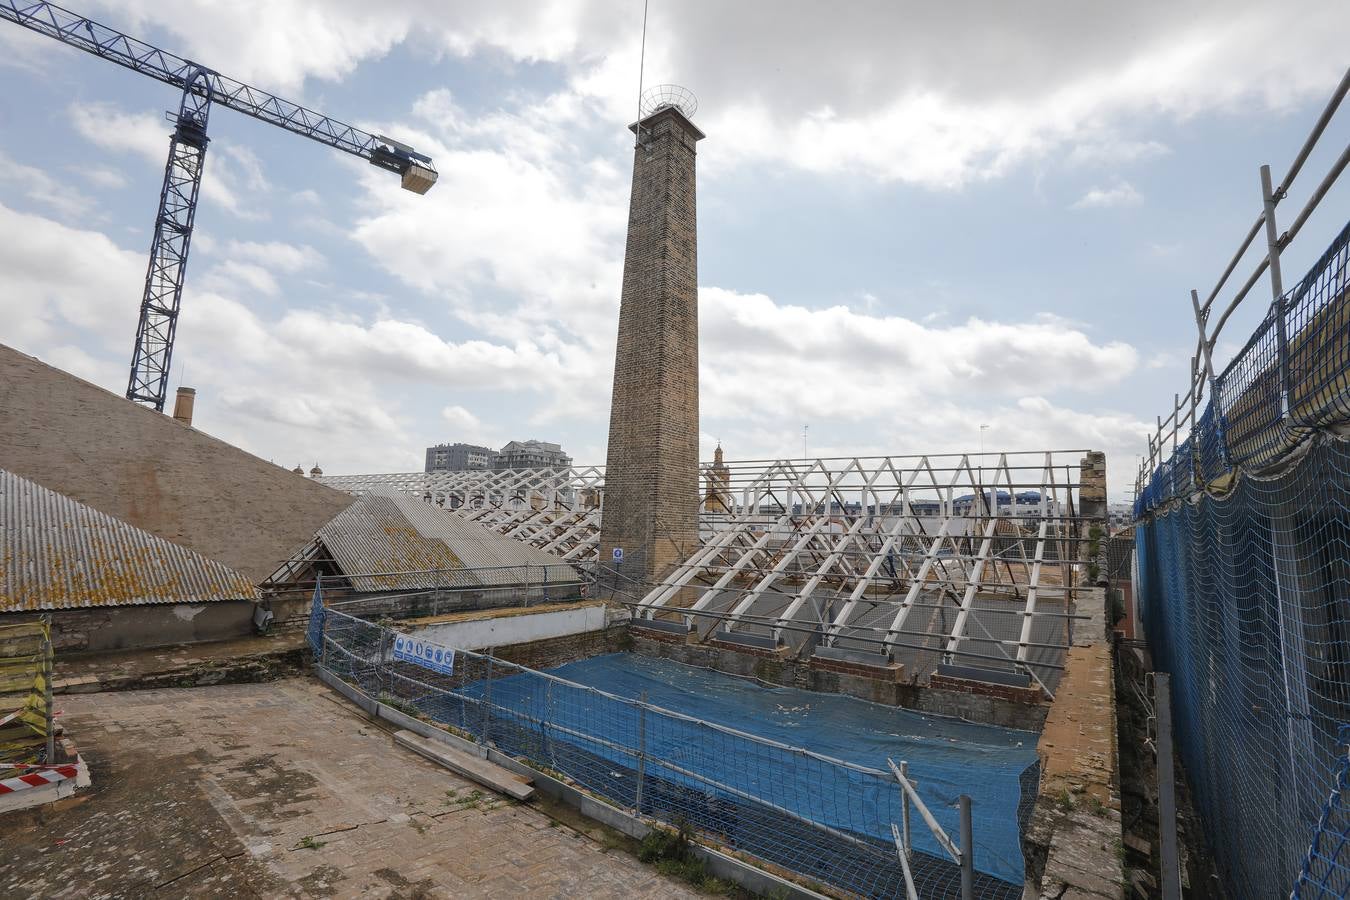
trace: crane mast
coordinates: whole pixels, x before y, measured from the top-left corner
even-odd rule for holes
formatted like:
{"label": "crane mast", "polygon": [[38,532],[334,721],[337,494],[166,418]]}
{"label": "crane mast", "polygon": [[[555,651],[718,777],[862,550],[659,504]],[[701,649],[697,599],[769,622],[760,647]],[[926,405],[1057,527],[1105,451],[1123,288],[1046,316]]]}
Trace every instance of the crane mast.
{"label": "crane mast", "polygon": [[171,360],[194,221],[208,143],[207,126],[212,105],[221,105],[360,158],[401,176],[402,188],[424,195],[439,177],[430,158],[399,142],[370,133],[238,81],[50,3],[0,0],[1,18],[179,88],[181,98],[172,133],[140,311],[126,397],[162,412],[166,401]]}

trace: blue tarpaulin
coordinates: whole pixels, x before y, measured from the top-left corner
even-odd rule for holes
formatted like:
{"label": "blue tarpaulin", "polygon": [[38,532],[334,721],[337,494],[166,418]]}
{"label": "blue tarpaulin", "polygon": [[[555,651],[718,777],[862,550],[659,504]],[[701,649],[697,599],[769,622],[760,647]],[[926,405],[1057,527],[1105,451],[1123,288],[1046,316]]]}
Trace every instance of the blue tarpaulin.
{"label": "blue tarpaulin", "polygon": [[[957,797],[964,793],[972,797],[976,869],[1018,885],[1024,880],[1018,812],[1028,788],[1023,777],[1036,762],[1036,734],[915,712],[838,695],[767,686],[756,681],[633,654],[614,654],[582,660],[549,670],[549,674],[629,699],[646,693],[649,704],[811,752],[886,772],[888,758],[908,761],[910,775],[935,818],[954,839],[958,837]],[[663,772],[657,762],[647,771],[673,782],[695,784],[681,769],[775,804],[814,822],[890,843],[889,821],[898,819],[900,788],[893,780],[839,776],[844,767],[801,763],[799,758],[720,741],[695,723],[669,717],[647,716],[644,741],[648,757],[670,764]],[[557,684],[547,698],[539,677],[524,674],[493,679],[491,704],[520,714],[522,721],[546,719],[560,734],[594,735],[622,748],[636,746],[639,723],[634,708]],[[916,814],[912,833],[916,849],[946,856]],[[577,738],[591,752],[622,761],[614,750]],[[479,694],[482,683],[469,686],[464,693]]]}

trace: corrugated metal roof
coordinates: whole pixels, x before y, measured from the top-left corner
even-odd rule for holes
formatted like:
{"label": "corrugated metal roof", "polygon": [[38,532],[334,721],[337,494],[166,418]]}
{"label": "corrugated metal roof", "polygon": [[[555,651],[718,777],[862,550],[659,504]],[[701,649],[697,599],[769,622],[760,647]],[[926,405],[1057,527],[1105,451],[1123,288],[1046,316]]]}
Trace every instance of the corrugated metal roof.
{"label": "corrugated metal roof", "polygon": [[[407,590],[518,583],[522,580],[521,572],[483,571],[493,567],[544,566],[549,581],[569,581],[576,578],[575,570],[561,558],[470,522],[455,512],[406,496],[364,495],[320,529],[316,536],[342,571],[352,577],[353,587],[362,591]],[[392,573],[363,578],[362,573]]]}
{"label": "corrugated metal roof", "polygon": [[257,589],[246,577],[222,564],[0,468],[0,612],[182,602],[199,603],[241,598],[259,600]]}

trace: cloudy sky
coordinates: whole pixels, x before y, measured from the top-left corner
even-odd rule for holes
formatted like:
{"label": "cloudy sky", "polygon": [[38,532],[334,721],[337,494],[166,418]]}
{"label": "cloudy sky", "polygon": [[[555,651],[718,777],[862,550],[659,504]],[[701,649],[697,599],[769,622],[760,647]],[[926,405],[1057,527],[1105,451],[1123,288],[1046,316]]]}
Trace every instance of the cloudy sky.
{"label": "cloudy sky", "polygon": [[[700,97],[699,195],[703,450],[721,439],[732,459],[801,455],[805,423],[811,456],[963,450],[988,449],[1101,448],[1109,453],[1113,496],[1123,499],[1152,418],[1182,385],[1195,338],[1187,291],[1209,289],[1260,208],[1258,165],[1271,162],[1280,177],[1344,69],[1350,7],[1334,2],[944,3],[651,0],[645,80],[684,84]],[[637,92],[641,3],[300,0],[87,1],[80,11],[230,75],[413,145],[435,158],[441,182],[424,198],[399,190],[397,179],[354,158],[217,108],[174,358],[174,382],[196,386],[198,427],[284,465],[320,463],[330,473],[416,470],[428,442],[537,437],[561,441],[580,463],[603,463]],[[171,88],[3,22],[0,29],[0,341],[122,393],[176,94]],[[1292,282],[1343,224],[1349,195],[1341,188],[1309,224],[1285,264]],[[1220,342],[1224,360],[1245,337],[1269,296],[1261,291]],[[1317,179],[1350,130],[1337,124],[1305,177]]]}

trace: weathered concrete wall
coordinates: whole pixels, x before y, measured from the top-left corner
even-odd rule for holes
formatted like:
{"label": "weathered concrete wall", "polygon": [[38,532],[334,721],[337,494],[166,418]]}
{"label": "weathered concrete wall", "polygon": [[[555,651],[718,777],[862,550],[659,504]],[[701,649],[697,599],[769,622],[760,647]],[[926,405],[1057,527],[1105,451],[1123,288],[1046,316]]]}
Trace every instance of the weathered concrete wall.
{"label": "weathered concrete wall", "polygon": [[[106,607],[55,611],[51,613],[53,641],[57,653],[161,647],[176,644],[229,639],[252,634],[253,601],[221,601],[202,604],[150,604],[138,606]],[[33,620],[37,615],[33,613],[0,614],[0,624]]]}
{"label": "weathered concrete wall", "polygon": [[972,693],[959,689],[934,688],[898,681],[879,668],[875,674],[866,674],[867,667],[783,659],[772,653],[703,643],[690,644],[634,627],[633,648],[635,652],[745,677],[753,677],[771,684],[850,696],[878,703],[1006,727],[1035,731],[1040,729],[1047,710],[1045,705],[1013,701],[997,695],[997,691]]}
{"label": "weathered concrete wall", "polygon": [[499,614],[485,613],[449,621],[409,623],[407,631],[420,639],[450,647],[474,650],[485,648],[528,643],[555,638],[561,638],[604,629],[608,623],[607,609],[603,603],[593,602],[585,604],[569,604],[565,608],[531,607],[519,610],[500,610]]}
{"label": "weathered concrete wall", "polygon": [[695,143],[704,135],[676,109],[666,109],[645,118],[638,126],[640,141],[635,150],[610,422],[600,554],[601,565],[609,565],[614,547],[622,547],[625,557],[618,575],[610,576],[622,591],[626,580],[649,582],[698,548],[698,332]]}
{"label": "weathered concrete wall", "polygon": [[1050,898],[1120,898],[1124,896],[1113,648],[1105,626],[1105,591],[1099,588],[1086,592],[1079,605],[1080,611],[1092,613],[1092,619],[1076,629],[1074,644],[1066,654],[1066,668],[1047,717],[1038,746],[1042,767],[1040,788],[1030,827],[1024,837],[1029,897]]}

